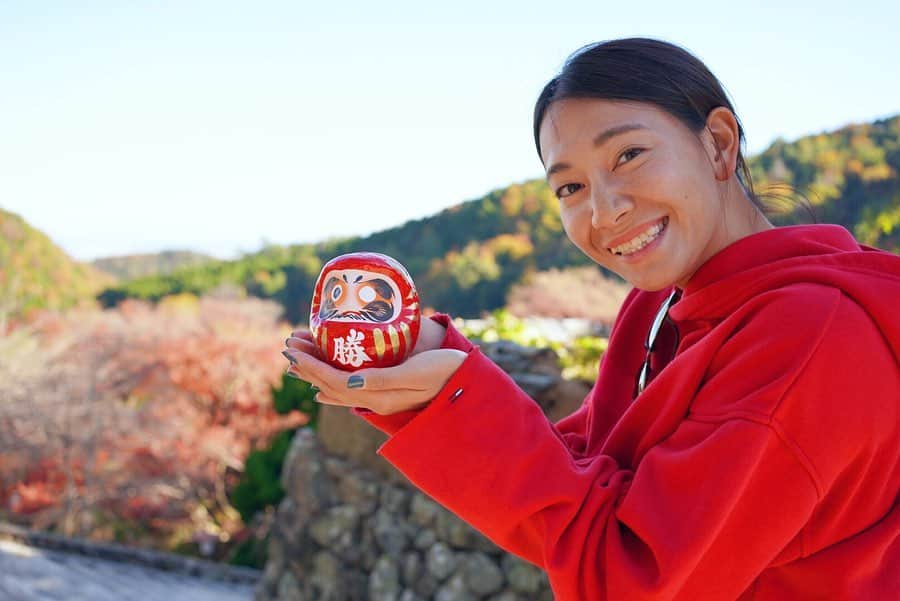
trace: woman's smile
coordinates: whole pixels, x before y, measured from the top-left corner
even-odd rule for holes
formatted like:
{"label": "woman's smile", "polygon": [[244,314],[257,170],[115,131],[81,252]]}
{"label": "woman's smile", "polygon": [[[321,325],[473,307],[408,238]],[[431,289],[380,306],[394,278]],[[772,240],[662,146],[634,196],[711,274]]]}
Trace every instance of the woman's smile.
{"label": "woman's smile", "polygon": [[615,239],[607,249],[611,253],[620,257],[624,260],[629,261],[638,260],[657,246],[667,228],[669,220],[667,216],[655,221],[650,227],[643,227],[638,235],[631,237],[631,234],[626,235]]}

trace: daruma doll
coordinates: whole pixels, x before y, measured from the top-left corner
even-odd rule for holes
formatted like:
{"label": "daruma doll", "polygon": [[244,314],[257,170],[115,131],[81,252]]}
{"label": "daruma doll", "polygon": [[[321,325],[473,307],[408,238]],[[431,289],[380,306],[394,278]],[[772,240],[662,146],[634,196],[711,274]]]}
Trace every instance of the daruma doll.
{"label": "daruma doll", "polygon": [[413,282],[406,269],[396,260],[383,254],[368,252],[358,252],[335,257],[325,264],[315,284],[310,317],[310,329],[324,359],[336,368],[349,371],[370,367],[387,367],[399,364],[408,357],[415,345],[420,327],[419,298]]}

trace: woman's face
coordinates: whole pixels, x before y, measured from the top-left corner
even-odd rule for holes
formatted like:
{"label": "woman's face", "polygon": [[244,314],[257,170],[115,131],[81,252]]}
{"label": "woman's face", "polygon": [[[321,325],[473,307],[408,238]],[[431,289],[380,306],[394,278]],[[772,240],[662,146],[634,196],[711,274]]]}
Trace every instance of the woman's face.
{"label": "woman's face", "polygon": [[540,128],[540,147],[550,186],[559,199],[562,222],[569,238],[592,259],[642,290],[660,290],[674,284],[681,288],[704,261],[736,239],[723,221],[724,207],[720,198],[723,182],[717,181],[712,161],[716,154],[712,136],[704,130],[703,142],[677,119],[651,104],[593,99],[565,99],[550,104]]}

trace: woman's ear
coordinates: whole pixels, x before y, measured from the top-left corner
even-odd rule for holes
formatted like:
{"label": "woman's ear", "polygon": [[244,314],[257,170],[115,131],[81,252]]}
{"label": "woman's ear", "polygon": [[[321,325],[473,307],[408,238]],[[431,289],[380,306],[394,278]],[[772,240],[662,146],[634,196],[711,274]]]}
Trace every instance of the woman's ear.
{"label": "woman's ear", "polygon": [[728,108],[719,106],[708,113],[706,124],[706,130],[709,135],[708,145],[705,146],[714,169],[716,179],[720,181],[726,181],[735,173],[738,153],[740,149],[740,142],[738,124],[734,115]]}

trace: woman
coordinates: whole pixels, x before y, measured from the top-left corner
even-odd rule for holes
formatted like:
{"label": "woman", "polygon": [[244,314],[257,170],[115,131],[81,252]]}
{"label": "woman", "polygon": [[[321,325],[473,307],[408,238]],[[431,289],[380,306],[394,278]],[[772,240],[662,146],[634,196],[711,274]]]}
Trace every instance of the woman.
{"label": "woman", "polygon": [[559,600],[719,599],[900,599],[900,511],[896,508],[900,468],[900,257],[858,245],[843,227],[824,225],[773,228],[760,210],[741,151],[743,131],[719,82],[699,60],[675,45],[648,39],[624,39],[589,46],[574,54],[541,94],[535,110],[535,141],[570,239],[595,261],[635,285],[620,311],[593,390],[578,411],[555,424],[441,315],[426,321],[416,354],[400,367],[360,371],[366,385],[349,390],[346,375],[317,360],[308,334],[298,331],[288,342],[291,373],[320,387],[319,402],[347,406],[391,437],[378,451],[420,488],[509,551],[543,567]]}

